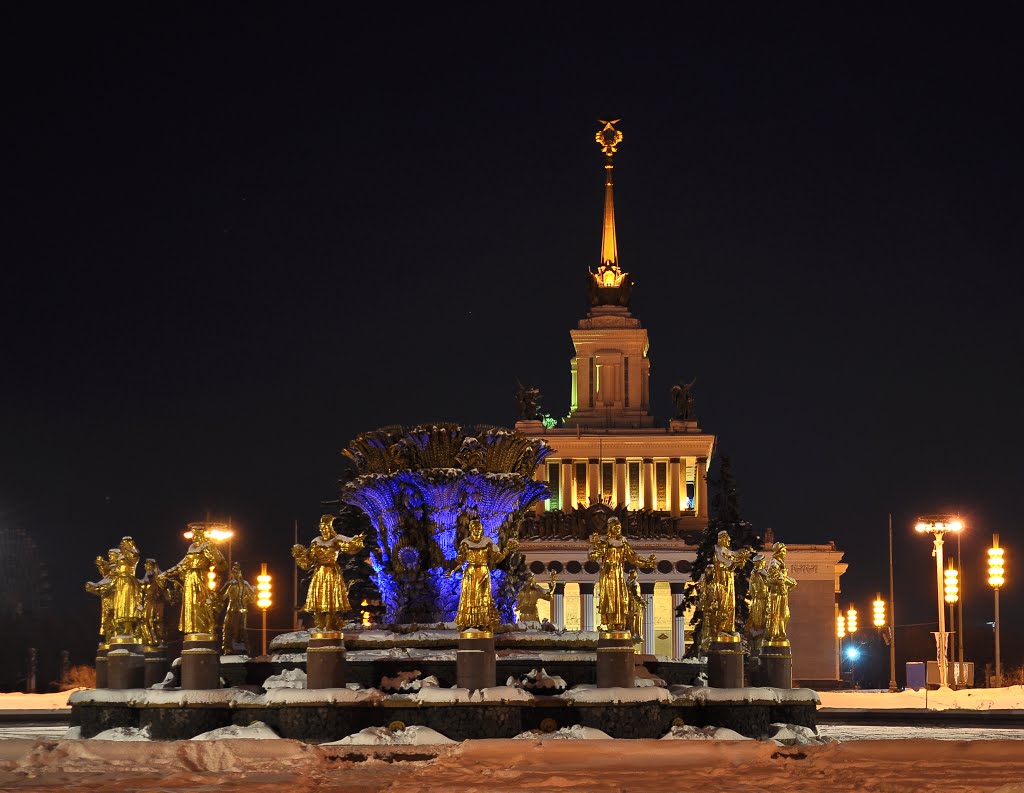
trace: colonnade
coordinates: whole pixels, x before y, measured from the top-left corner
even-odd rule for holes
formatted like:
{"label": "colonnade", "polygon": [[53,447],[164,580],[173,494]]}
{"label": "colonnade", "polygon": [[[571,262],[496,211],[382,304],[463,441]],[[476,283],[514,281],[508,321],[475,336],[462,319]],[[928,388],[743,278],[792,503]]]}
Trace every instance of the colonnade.
{"label": "colonnade", "polygon": [[[664,655],[674,658],[683,658],[687,644],[686,627],[691,613],[681,617],[676,615],[676,609],[683,601],[683,582],[640,582],[640,593],[646,606],[644,615],[642,653]],[[593,631],[597,629],[596,620],[595,583],[591,581],[568,580],[557,582],[550,604],[542,601],[537,604],[540,618],[547,618],[558,629]]]}
{"label": "colonnade", "polygon": [[[639,458],[616,457],[579,459],[567,458],[549,460],[546,464],[546,479],[560,509],[574,508],[576,504],[600,500],[614,504],[622,504],[634,509],[659,510],[674,516],[691,511],[699,517],[707,517],[707,458],[668,457],[664,458],[645,457]],[[538,509],[543,512],[544,506],[539,505]]]}

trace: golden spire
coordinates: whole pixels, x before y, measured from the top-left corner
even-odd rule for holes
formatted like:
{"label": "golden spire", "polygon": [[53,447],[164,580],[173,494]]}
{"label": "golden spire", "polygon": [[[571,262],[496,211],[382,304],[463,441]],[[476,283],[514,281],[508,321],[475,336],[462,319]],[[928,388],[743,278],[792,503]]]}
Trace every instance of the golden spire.
{"label": "golden spire", "polygon": [[623,133],[614,127],[621,119],[615,119],[610,121],[600,120],[604,127],[594,135],[597,142],[606,156],[605,171],[606,169],[604,216],[601,253],[601,266],[610,265],[618,269],[617,245],[614,212],[613,189],[613,156],[617,151],[617,146],[623,141]]}

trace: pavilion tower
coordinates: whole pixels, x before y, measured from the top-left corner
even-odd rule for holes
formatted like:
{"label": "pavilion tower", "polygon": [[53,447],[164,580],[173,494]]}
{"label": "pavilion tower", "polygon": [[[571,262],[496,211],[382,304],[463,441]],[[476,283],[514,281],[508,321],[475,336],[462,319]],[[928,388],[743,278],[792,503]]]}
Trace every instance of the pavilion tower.
{"label": "pavilion tower", "polygon": [[649,378],[650,362],[647,356],[649,345],[647,332],[629,310],[632,287],[630,276],[619,265],[613,191],[613,158],[623,138],[622,132],[615,128],[616,120],[600,122],[605,126],[596,133],[596,140],[605,156],[605,194],[600,263],[596,268],[588,270],[587,283],[590,311],[570,333],[577,353],[571,361],[572,383],[570,414],[565,426],[587,428],[646,428],[655,425],[649,410]]}

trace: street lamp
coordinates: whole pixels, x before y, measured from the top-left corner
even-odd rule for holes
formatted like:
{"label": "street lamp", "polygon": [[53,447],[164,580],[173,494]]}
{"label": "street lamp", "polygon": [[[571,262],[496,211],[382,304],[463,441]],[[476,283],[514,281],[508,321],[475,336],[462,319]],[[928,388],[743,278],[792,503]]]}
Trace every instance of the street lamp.
{"label": "street lamp", "polygon": [[271,576],[267,573],[267,563],[261,563],[261,573],[257,577],[257,607],[261,609],[262,613],[262,655],[266,657],[267,651],[267,610],[272,604]]}
{"label": "street lamp", "polygon": [[[954,617],[954,607],[959,599],[958,572],[954,566],[952,558],[949,558],[949,565],[944,572],[944,600],[949,606],[949,615],[950,627],[955,626]],[[958,688],[960,675],[961,671],[960,664],[954,664],[954,688]]]}
{"label": "street lamp", "polygon": [[873,625],[879,628],[883,628],[887,625],[885,601],[881,599],[880,593],[876,593],[876,598],[873,602]]}
{"label": "street lamp", "polygon": [[995,643],[995,681],[997,687],[1002,685],[1001,672],[1000,645],[999,596],[1000,587],[1004,584],[1004,551],[999,545],[999,534],[993,534],[993,545],[988,551],[988,584],[993,587],[994,595],[994,621]]}
{"label": "street lamp", "polygon": [[963,525],[957,516],[923,516],[918,518],[914,529],[920,533],[931,533],[933,537],[933,555],[936,560],[938,620],[938,630],[936,636],[939,688],[948,688],[948,668],[946,651],[947,637],[945,626],[943,552],[943,536],[946,531],[957,533],[963,529]]}

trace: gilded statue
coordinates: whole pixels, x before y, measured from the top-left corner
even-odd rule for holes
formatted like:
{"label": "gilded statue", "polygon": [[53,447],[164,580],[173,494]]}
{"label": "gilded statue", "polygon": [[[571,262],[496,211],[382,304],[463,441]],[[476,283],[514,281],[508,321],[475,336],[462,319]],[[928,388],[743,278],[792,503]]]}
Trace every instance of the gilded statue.
{"label": "gilded statue", "polygon": [[629,596],[628,622],[627,627],[635,640],[643,640],[644,618],[647,605],[639,591],[638,572],[635,568],[629,571],[627,582],[627,588]]}
{"label": "gilded statue", "polygon": [[308,547],[298,544],[292,546],[291,552],[299,567],[304,570],[314,569],[303,610],[313,615],[315,631],[328,632],[339,630],[342,624],[340,615],[351,610],[347,589],[338,561],[339,553],[356,554],[364,547],[365,533],[351,538],[338,534],[333,530],[334,516],[327,514],[320,517],[320,535],[314,538]]}
{"label": "gilded statue", "polygon": [[215,614],[216,594],[209,589],[207,575],[210,568],[222,574],[226,567],[224,557],[216,546],[206,538],[205,527],[200,523],[192,524],[193,539],[184,558],[178,563],[157,576],[157,581],[163,586],[172,581],[180,588],[182,602],[179,623],[179,628],[187,638],[191,635],[215,635],[216,627]]}
{"label": "gilded statue", "polygon": [[493,598],[490,571],[510,554],[518,549],[518,539],[514,536],[509,538],[503,549],[499,549],[491,539],[484,534],[481,522],[477,517],[470,520],[469,536],[461,541],[453,567],[446,575],[451,576],[455,571],[464,567],[458,606],[455,622],[460,630],[475,628],[492,632],[500,620]]}
{"label": "gilded statue", "polygon": [[140,581],[135,577],[140,555],[134,541],[129,535],[122,538],[118,548],[119,553],[110,575],[113,585],[113,621],[116,632],[121,636],[139,639],[142,614],[142,590]]}
{"label": "gilded statue", "polygon": [[735,571],[743,567],[750,558],[753,552],[749,547],[736,550],[730,549],[730,538],[727,531],[719,531],[712,562],[705,571],[702,581],[701,602],[703,609],[702,645],[715,641],[732,643],[739,641],[735,623]]}
{"label": "gilded statue", "polygon": [[142,596],[142,610],[141,631],[143,642],[150,647],[159,647],[165,643],[165,632],[164,613],[166,604],[171,602],[171,594],[165,584],[160,581],[161,571],[155,559],[147,558],[144,563],[145,574],[141,582]]}
{"label": "gilded statue", "polygon": [[754,559],[753,567],[749,581],[748,595],[749,601],[749,610],[745,628],[754,649],[759,648],[765,632],[768,593],[766,575],[766,567],[768,560],[764,555],[758,554]]}
{"label": "gilded statue", "polygon": [[247,614],[249,606],[255,603],[256,589],[243,577],[240,564],[236,562],[232,565],[229,577],[220,589],[220,600],[224,607],[222,634],[222,655],[234,655],[241,650],[243,654],[250,655],[250,650],[247,632]]}
{"label": "gilded statue", "polygon": [[603,537],[596,533],[590,536],[591,549],[588,554],[589,559],[600,562],[598,612],[601,631],[626,631],[629,627],[630,598],[623,567],[627,563],[646,568],[653,567],[656,561],[654,553],[645,558],[639,557],[622,534],[621,520],[612,515],[607,521],[607,534]]}
{"label": "gilded statue", "polygon": [[766,609],[764,641],[769,644],[782,645],[788,644],[786,629],[790,615],[789,602],[789,593],[798,583],[789,575],[786,561],[787,547],[782,543],[774,543],[772,550],[772,558],[766,569],[767,605]]}
{"label": "gilded statue", "polygon": [[85,590],[100,597],[100,627],[99,631],[104,643],[108,643],[113,638],[115,631],[113,618],[114,614],[113,602],[114,598],[114,588],[112,576],[120,552],[117,548],[109,549],[107,559],[100,555],[95,558],[95,563],[100,576],[100,581],[85,583]]}
{"label": "gilded statue", "polygon": [[552,570],[546,590],[543,584],[538,583],[534,574],[530,573],[524,585],[518,594],[516,607],[519,614],[519,618],[522,623],[540,623],[537,605],[539,600],[550,601],[557,583],[557,574]]}

